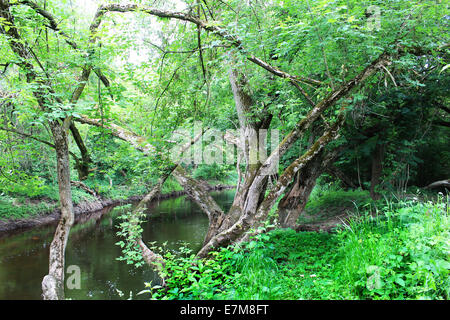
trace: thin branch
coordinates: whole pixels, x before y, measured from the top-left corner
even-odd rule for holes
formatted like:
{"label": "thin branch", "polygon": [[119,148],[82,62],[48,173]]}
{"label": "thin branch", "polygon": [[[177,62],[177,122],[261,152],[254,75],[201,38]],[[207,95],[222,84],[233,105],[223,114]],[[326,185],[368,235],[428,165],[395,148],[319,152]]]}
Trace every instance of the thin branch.
{"label": "thin branch", "polygon": [[199,27],[197,27],[197,39],[198,43],[199,55],[200,62],[202,69],[204,80],[207,81],[207,75],[205,66],[202,51],[201,34],[201,28]]}
{"label": "thin branch", "polygon": [[[161,93],[158,97],[154,108],[154,110],[155,114],[157,110],[159,105],[160,100],[165,93],[168,89],[170,85],[175,77],[180,68],[183,67],[186,61],[192,56],[193,52],[189,54],[182,62],[174,71],[169,81]],[[155,117],[153,117],[151,127],[152,129]]]}
{"label": "thin branch", "polygon": [[164,54],[185,54],[194,53],[201,50],[201,51],[205,51],[210,49],[219,48],[229,48],[232,46],[228,45],[220,45],[206,46],[202,46],[202,48],[199,48],[199,47],[189,50],[171,51],[170,49],[169,51],[165,50],[159,46],[149,41],[144,39],[143,41],[153,46],[163,53]]}
{"label": "thin branch", "polygon": [[39,6],[38,4],[28,0],[22,0],[16,3],[11,3],[11,5],[24,5],[28,6],[34,10],[40,15],[46,18],[49,23],[48,27],[64,37],[65,41],[74,49],[78,49],[78,47],[76,43],[72,41],[68,35],[63,31],[59,28],[58,24],[56,21],[56,19],[51,13],[44,9]]}
{"label": "thin branch", "polygon": [[218,1],[226,6],[236,14],[238,14],[236,10],[230,5],[225,2],[221,0],[218,0]]}
{"label": "thin branch", "polygon": [[381,67],[383,68],[390,77],[392,81],[393,82],[395,87],[397,87],[397,85],[395,79],[388,69],[383,65]]}
{"label": "thin branch", "polygon": [[290,81],[301,93],[311,106],[314,107],[316,105],[312,99],[311,99],[307,93],[300,85],[300,84],[295,81],[291,80]]}
{"label": "thin branch", "polygon": [[[215,20],[215,18],[211,10],[208,5],[206,0],[202,0],[202,1],[205,5],[212,19]],[[205,17],[206,19],[206,15],[205,13]]]}
{"label": "thin branch", "polygon": [[72,181],[71,179],[70,184],[81,189],[85,191],[95,197],[97,198],[100,196],[94,190],[90,189],[87,185],[80,181]]}

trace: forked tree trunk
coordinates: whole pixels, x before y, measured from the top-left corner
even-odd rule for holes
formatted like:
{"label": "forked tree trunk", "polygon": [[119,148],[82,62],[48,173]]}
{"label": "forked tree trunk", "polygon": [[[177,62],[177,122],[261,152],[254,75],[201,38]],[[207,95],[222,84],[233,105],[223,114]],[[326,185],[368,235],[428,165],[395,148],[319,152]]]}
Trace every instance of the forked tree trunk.
{"label": "forked tree trunk", "polygon": [[298,172],[290,190],[286,194],[280,201],[278,207],[278,222],[282,228],[295,228],[297,220],[303,211],[306,205],[310,195],[316,184],[316,181],[323,172],[322,162],[323,152],[321,152],[315,159],[305,166],[302,170]]}
{"label": "forked tree trunk", "polygon": [[280,201],[278,207],[278,221],[281,227],[288,228],[298,229],[297,221],[304,210],[308,201],[310,195],[316,185],[317,180],[328,168],[331,164],[335,162],[342,148],[336,148],[327,152],[324,150],[317,154],[316,157],[306,164],[304,168],[298,172],[294,181],[292,184],[290,189]]}
{"label": "forked tree trunk", "polygon": [[[247,163],[243,181],[240,185],[229,213],[225,215],[219,211],[220,207],[200,188],[195,188],[195,181],[186,177],[186,173],[182,168],[177,171],[179,182],[184,184],[187,192],[200,206],[210,218],[210,227],[206,236],[204,246],[198,253],[197,257],[205,257],[215,248],[228,245],[244,237],[246,232],[251,228],[260,228],[264,223],[268,214],[276,202],[284,193],[299,171],[303,170],[329,143],[338,137],[338,132],[343,122],[343,112],[335,123],[325,131],[321,137],[301,156],[288,166],[280,176],[277,182],[266,196],[268,174],[281,156],[308,130],[324,111],[331,107],[341,98],[346,96],[352,88],[357,86],[384,64],[390,64],[387,54],[382,54],[361,72],[312,108],[306,117],[299,121],[294,128],[263,163],[251,163],[250,158],[259,152],[255,148],[255,139],[259,144],[256,132],[261,128],[267,128],[270,123],[270,115],[265,119],[258,121],[253,121],[248,115],[254,111],[261,116],[261,110],[254,109],[253,101],[244,86],[246,85],[245,79],[235,71],[230,72],[230,80],[235,100],[237,112],[241,126],[241,146]],[[108,128],[113,135],[132,144],[135,148],[148,155],[155,151],[153,147],[145,143],[145,139],[116,125],[110,124]],[[88,124],[105,127],[100,121],[82,117],[76,121]]]}
{"label": "forked tree trunk", "polygon": [[[74,220],[73,213],[73,207],[71,195],[69,151],[67,131],[70,119],[60,120],[52,119],[48,121],[54,139],[56,154],[57,168],[61,213],[60,221],[57,227],[55,235],[50,247],[49,266],[49,274],[45,276],[42,283],[43,295],[44,299],[64,299],[64,263],[65,249],[70,230]],[[22,39],[15,24],[14,19],[9,9],[10,2],[5,0],[0,0],[0,16],[8,25],[9,29],[0,28],[0,31],[6,35],[10,46],[14,53],[21,58],[19,64],[26,73],[26,79],[28,83],[36,82],[37,86],[33,89],[33,94],[37,101],[42,111],[47,111],[49,105],[53,103],[56,95],[47,81],[44,75],[40,75],[34,68],[33,63],[35,57],[31,54],[31,50],[26,41]]]}
{"label": "forked tree trunk", "polygon": [[[328,143],[337,138],[339,129],[343,122],[343,116],[341,115],[338,121],[330,128],[300,157],[287,167],[279,178],[275,186],[274,185],[265,197],[265,189],[260,186],[267,181],[267,176],[263,171],[259,171],[254,178],[251,185],[242,191],[247,193],[239,219],[230,227],[219,233],[208,242],[197,254],[198,257],[206,257],[214,248],[225,246],[236,241],[240,241],[248,238],[248,231],[252,228],[259,232],[258,229],[264,225],[270,211],[278,199],[286,190],[290,182],[295,178],[295,174],[304,168]],[[274,165],[270,156],[261,168],[265,170],[271,165]],[[263,201],[258,201],[261,197]]]}
{"label": "forked tree trunk", "polygon": [[[387,54],[382,54],[360,73],[332,93],[312,108],[306,117],[299,121],[295,127],[283,140],[262,165],[255,167],[247,166],[246,178],[242,186],[242,190],[238,192],[228,217],[238,217],[230,227],[229,223],[198,252],[197,257],[205,257],[216,248],[228,245],[240,239],[247,238],[246,232],[252,229],[258,229],[263,226],[271,209],[283,194],[298,172],[303,170],[329,143],[338,137],[338,132],[344,121],[344,115],[342,111],[338,120],[330,127],[324,133],[305,153],[289,165],[280,176],[275,186],[274,185],[266,196],[265,192],[267,185],[267,173],[271,171],[277,160],[282,157],[303,134],[309,129],[325,110],[331,107],[341,98],[346,96],[352,89],[360,84],[382,66],[390,63]],[[236,91],[232,76],[230,78],[237,108],[239,104],[239,91],[246,92],[243,90]],[[239,115],[239,107],[237,110]]]}
{"label": "forked tree trunk", "polygon": [[267,186],[267,177],[259,184],[257,190],[250,190],[258,171],[265,160],[261,152],[264,147],[264,141],[262,141],[259,130],[263,130],[268,129],[272,118],[267,114],[261,113],[263,120],[257,121],[254,120],[248,115],[255,111],[255,104],[249,92],[250,92],[245,75],[234,69],[229,71],[229,80],[231,85],[240,126],[239,136],[239,142],[240,148],[236,151],[241,152],[241,157],[244,159],[246,166],[243,177],[243,181],[239,183],[239,188],[236,192],[234,200],[230,209],[221,228],[216,230],[216,234],[232,226],[241,216],[245,207],[249,205],[258,206],[261,202]]}

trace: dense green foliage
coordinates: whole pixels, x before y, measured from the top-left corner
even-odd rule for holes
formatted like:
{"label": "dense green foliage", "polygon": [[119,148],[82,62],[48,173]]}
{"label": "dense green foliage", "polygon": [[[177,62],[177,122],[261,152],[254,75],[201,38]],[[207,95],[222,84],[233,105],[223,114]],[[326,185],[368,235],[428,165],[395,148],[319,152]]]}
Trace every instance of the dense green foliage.
{"label": "dense green foliage", "polygon": [[[279,161],[279,171],[268,178],[253,177],[253,167],[237,154],[230,163],[219,155],[217,163],[190,161],[181,164],[188,174],[200,183],[240,185],[240,180],[261,183],[251,190],[263,192],[232,212],[238,214],[255,206],[254,217],[272,190],[281,190],[258,223],[272,227],[278,223],[278,204],[305,170],[319,158],[337,153],[326,167],[319,167],[316,187],[307,198],[297,223],[307,226],[347,221],[342,229],[330,234],[274,229],[239,247],[217,248],[209,260],[195,260],[195,253],[183,248],[178,252],[161,252],[165,260],[165,287],[148,286],[154,299],[449,299],[449,248],[448,199],[445,194],[436,199],[437,192],[448,193],[444,182],[440,189],[424,189],[434,182],[449,179],[450,165],[450,31],[449,5],[446,1],[394,0],[381,1],[333,0],[225,0],[130,1],[0,0],[0,206],[0,220],[25,218],[52,211],[61,197],[55,151],[61,148],[51,129],[55,123],[63,127],[69,141],[71,193],[73,204],[101,199],[120,199],[148,193],[175,163],[171,157],[183,136],[189,141],[202,129],[221,131],[241,129],[249,123],[280,132],[280,139],[295,137]],[[139,267],[145,263],[135,242],[142,236],[139,223],[147,218],[142,211],[139,216],[125,215],[121,227],[123,260]],[[196,159],[214,143],[204,137],[187,151]],[[172,175],[162,184],[161,193],[183,191],[182,187]],[[239,114],[236,82],[252,105]],[[287,176],[282,175],[306,150],[321,150],[304,159]],[[321,146],[317,139],[336,126],[338,134]],[[311,124],[311,109],[326,106]],[[234,71],[239,71],[238,81],[229,80]],[[107,6],[119,6],[121,10],[105,10]],[[433,200],[428,203],[423,193],[428,192]],[[270,152],[284,149],[271,146]],[[218,145],[214,155],[225,147]],[[363,70],[372,72],[366,78]]]}
{"label": "dense green foliage", "polygon": [[354,217],[349,223],[335,233],[296,232],[289,229],[272,231],[238,247],[231,247],[213,253],[214,260],[195,260],[190,250],[183,248],[175,254],[168,252],[165,256],[168,260],[165,271],[169,276],[164,288],[150,284],[142,294],[150,294],[153,299],[360,299],[448,299],[450,292],[449,274],[450,270],[448,238],[450,231],[448,199],[441,196],[436,203],[413,200],[387,203],[374,214],[368,211]]}
{"label": "dense green foliage", "polygon": [[[38,109],[32,91],[34,84],[26,82],[5,37],[0,37],[3,70],[0,79],[3,128],[0,132],[0,192],[11,197],[48,198],[57,191],[53,150],[31,138],[3,129],[11,129],[51,143],[45,121],[63,115],[85,115],[108,123],[117,122],[144,136],[153,144],[165,152],[172,146],[167,142],[176,128],[192,129],[196,122],[222,130],[235,128],[237,118],[227,76],[230,53],[238,58],[239,64],[246,72],[256,100],[273,114],[272,127],[286,134],[311,107],[302,96],[296,94],[285,80],[271,77],[266,71],[246,61],[242,51],[227,47],[220,38],[205,32],[200,33],[200,43],[205,50],[201,56],[195,49],[199,46],[196,26],[173,23],[169,20],[149,17],[142,13],[106,16],[98,32],[98,44],[89,43],[89,25],[96,8],[92,2],[69,4],[60,1],[46,0],[46,8],[62,22],[60,26],[81,49],[75,50],[64,41],[65,37],[48,29],[45,18],[26,5],[13,5],[11,9],[25,42],[34,43],[35,66],[43,66],[57,96],[66,102],[78,84],[79,72],[86,62],[102,70],[111,82],[107,89],[96,75],[91,76],[78,103],[73,107],[55,105],[49,114]],[[337,144],[348,146],[336,164],[349,177],[367,189],[371,183],[370,161],[376,145],[387,145],[380,188],[400,192],[409,184],[421,186],[443,178],[449,172],[448,127],[440,125],[448,116],[442,108],[448,101],[449,76],[448,61],[448,17],[445,13],[446,4],[429,1],[260,1],[248,4],[235,0],[226,2],[208,0],[200,12],[200,17],[214,20],[243,42],[247,51],[292,74],[306,75],[324,83],[320,88],[306,86],[305,91],[316,101],[341,84],[383,50],[395,53],[393,63],[388,70],[373,77],[348,99],[338,104],[347,107],[347,123]],[[100,128],[77,124],[91,157],[90,172],[86,184],[106,197],[135,192],[142,193],[158,176],[161,163],[144,157],[130,146]],[[196,178],[226,181],[232,167],[220,165],[191,167]],[[152,5],[170,9],[179,6],[196,11],[196,1],[173,2],[155,1]],[[282,164],[286,164],[306,145],[309,138],[307,133],[300,143],[283,157]],[[78,159],[81,153],[72,140],[71,150]],[[397,48],[392,45],[402,29],[406,32],[398,40]],[[326,117],[333,118],[338,107],[326,113]],[[380,15],[372,16],[367,12],[378,11]],[[77,173],[73,170],[72,179],[77,181]],[[134,1],[146,5],[147,1]]]}

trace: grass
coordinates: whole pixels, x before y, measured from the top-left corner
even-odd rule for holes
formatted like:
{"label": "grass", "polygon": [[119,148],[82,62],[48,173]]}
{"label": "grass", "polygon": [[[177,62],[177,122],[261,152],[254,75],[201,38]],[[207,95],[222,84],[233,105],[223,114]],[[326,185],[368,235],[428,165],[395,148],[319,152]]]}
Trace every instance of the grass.
{"label": "grass", "polygon": [[45,202],[33,203],[19,202],[24,200],[23,199],[19,199],[3,195],[4,196],[0,196],[0,220],[7,219],[15,219],[26,218],[38,215],[38,214],[50,212],[56,207],[56,203]]}
{"label": "grass", "polygon": [[343,213],[355,211],[356,208],[368,209],[369,208],[374,207],[375,202],[371,199],[368,191],[359,189],[355,190],[345,190],[332,186],[327,187],[321,186],[314,189],[310,197],[303,213],[300,218],[299,223],[319,222],[327,219],[331,217],[337,216]]}
{"label": "grass", "polygon": [[[305,299],[449,299],[450,287],[449,273],[450,267],[450,232],[448,199],[441,196],[436,201],[421,202],[414,200],[389,201],[379,206],[375,215],[370,209],[360,209],[350,222],[335,233],[296,232],[288,229],[280,229],[264,234],[240,247],[228,248],[214,253],[214,258],[207,261],[195,260],[190,252],[183,256],[169,255],[166,272],[171,275],[167,282],[167,288],[150,289],[146,291],[158,299]],[[333,197],[337,194],[332,189]]]}
{"label": "grass", "polygon": [[375,217],[365,216],[360,219],[352,221],[345,231],[341,232],[338,237],[341,242],[339,268],[346,283],[353,283],[352,293],[359,297],[369,299],[448,299],[450,287],[449,275],[450,265],[450,249],[449,244],[450,236],[449,211],[448,198],[442,198],[435,202],[408,202],[390,203]]}
{"label": "grass", "polygon": [[[48,192],[45,197],[31,198],[21,195],[16,196],[0,195],[0,219],[19,219],[28,218],[42,214],[46,214],[51,212],[58,207],[58,195],[53,189],[48,188],[52,190]],[[76,188],[72,188],[72,199],[74,204],[76,205],[84,201],[92,201],[96,198],[82,190]]]}
{"label": "grass", "polygon": [[332,292],[324,289],[328,287],[344,291],[345,287],[332,286],[332,279],[330,275],[335,259],[333,252],[337,245],[333,236],[323,233],[297,233],[292,230],[275,230],[258,241],[250,242],[243,254],[236,256],[237,262],[237,276],[234,283],[224,290],[222,297],[226,299],[266,300],[275,299],[279,300],[318,299],[333,298]]}

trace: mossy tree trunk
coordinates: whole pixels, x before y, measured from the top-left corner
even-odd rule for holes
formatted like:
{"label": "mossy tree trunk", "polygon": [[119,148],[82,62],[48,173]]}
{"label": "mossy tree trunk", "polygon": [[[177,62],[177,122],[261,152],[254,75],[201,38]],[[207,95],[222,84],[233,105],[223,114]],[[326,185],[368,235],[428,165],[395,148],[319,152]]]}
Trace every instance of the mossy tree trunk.
{"label": "mossy tree trunk", "polygon": [[281,227],[298,229],[297,221],[305,208],[312,191],[316,185],[317,180],[337,159],[342,148],[335,148],[331,150],[323,150],[317,154],[315,158],[310,161],[303,169],[298,172],[293,183],[278,204],[278,221]]}
{"label": "mossy tree trunk", "polygon": [[[243,239],[247,231],[263,226],[270,211],[298,174],[302,176],[302,171],[306,170],[329,143],[338,137],[339,130],[344,120],[344,111],[342,110],[337,120],[323,132],[321,136],[298,158],[288,166],[268,192],[267,187],[268,175],[278,163],[278,159],[282,157],[307,130],[319,119],[323,112],[333,106],[339,99],[348,95],[351,89],[359,85],[368,77],[377,71],[380,66],[389,63],[387,54],[382,54],[360,73],[337,89],[319,103],[315,104],[306,117],[299,121],[295,127],[281,142],[264,161],[255,163],[254,158],[258,159],[258,137],[257,130],[269,127],[272,116],[256,108],[244,75],[240,74],[235,70],[230,71],[230,81],[240,122],[241,145],[246,163],[246,168],[243,174],[243,179],[229,212],[225,214],[215,202],[199,184],[180,166],[174,171],[174,175],[192,199],[197,202],[210,219],[210,226],[206,236],[203,248],[198,253],[198,257],[206,257],[208,253],[218,247],[224,246]],[[98,120],[82,117],[75,120],[80,122],[109,129],[111,134],[129,143],[147,155],[155,153],[155,148],[146,143],[146,139],[135,134],[114,124],[104,124]],[[259,117],[257,122],[251,119],[248,115],[256,112]]]}
{"label": "mossy tree trunk", "polygon": [[64,281],[65,251],[70,231],[74,221],[74,217],[70,179],[70,171],[68,135],[66,129],[58,123],[51,121],[50,126],[55,143],[56,149],[57,168],[58,176],[59,196],[61,212],[61,216],[54,237],[50,246],[49,259],[49,273],[44,278],[42,283],[43,297],[46,300],[59,300],[64,299]]}

